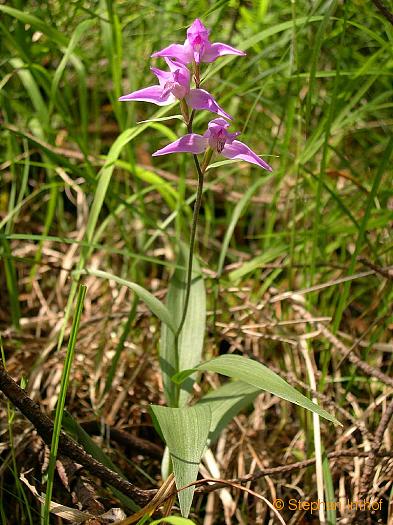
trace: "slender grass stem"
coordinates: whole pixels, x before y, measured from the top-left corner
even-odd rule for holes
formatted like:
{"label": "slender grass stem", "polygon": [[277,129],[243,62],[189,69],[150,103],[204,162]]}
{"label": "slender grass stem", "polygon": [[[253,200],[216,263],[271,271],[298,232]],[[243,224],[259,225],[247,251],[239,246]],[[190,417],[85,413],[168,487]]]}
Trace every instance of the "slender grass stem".
{"label": "slender grass stem", "polygon": [[62,421],[70,375],[74,354],[77,336],[87,288],[83,284],[79,289],[76,308],[66,355],[65,362],[62,374],[59,396],[57,404],[54,425],[47,478],[47,485],[43,509],[42,524],[49,525],[50,515],[50,507],[53,485],[53,481],[56,464],[59,440],[61,431]]}

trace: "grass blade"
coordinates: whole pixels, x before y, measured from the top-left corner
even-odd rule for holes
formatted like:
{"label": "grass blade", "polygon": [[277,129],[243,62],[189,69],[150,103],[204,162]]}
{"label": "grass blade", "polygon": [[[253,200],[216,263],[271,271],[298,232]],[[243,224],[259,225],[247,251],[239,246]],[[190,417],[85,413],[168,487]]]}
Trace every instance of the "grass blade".
{"label": "grass blade", "polygon": [[72,364],[82,311],[87,288],[82,285],[79,289],[73,322],[72,326],[63,370],[61,380],[59,396],[57,403],[56,410],[50,455],[47,478],[47,483],[43,513],[43,521],[44,525],[49,525],[50,504],[52,495],[54,474],[55,470],[59,439],[62,425],[62,420]]}
{"label": "grass blade", "polygon": [[[381,181],[391,157],[393,149],[393,137],[391,137],[387,144],[376,174],[374,178],[372,187],[366,203],[364,214],[360,226],[355,248],[352,254],[350,266],[348,272],[349,277],[354,273],[356,264],[357,258],[362,247],[371,213],[378,190]],[[333,325],[335,332],[339,327],[342,316],[348,299],[351,282],[349,281],[344,284],[342,293],[337,307]]]}

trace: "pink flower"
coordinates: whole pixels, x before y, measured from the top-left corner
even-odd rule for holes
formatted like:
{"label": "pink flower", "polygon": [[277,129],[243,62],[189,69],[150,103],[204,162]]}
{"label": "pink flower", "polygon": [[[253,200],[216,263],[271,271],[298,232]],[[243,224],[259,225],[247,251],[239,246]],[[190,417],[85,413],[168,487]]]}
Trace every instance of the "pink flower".
{"label": "pink flower", "polygon": [[153,156],[159,156],[173,153],[186,152],[196,154],[202,153],[209,147],[214,151],[229,159],[239,159],[259,166],[269,171],[272,171],[271,166],[261,159],[245,144],[235,139],[241,132],[229,133],[227,130],[229,123],[220,117],[211,121],[208,125],[208,129],[203,136],[193,133],[188,134],[154,153]]}
{"label": "pink flower", "polygon": [[189,107],[198,110],[207,110],[231,120],[233,118],[221,108],[210,93],[202,89],[190,89],[190,83],[191,77],[190,72],[184,64],[177,61],[166,58],[165,59],[170,69],[168,72],[155,68],[150,68],[158,79],[159,85],[150,86],[120,97],[119,101],[144,101],[153,103],[160,106],[168,105],[175,101],[184,99]]}
{"label": "pink flower", "polygon": [[187,31],[187,38],[183,45],[179,44],[172,44],[158,52],[153,53],[152,57],[171,57],[176,58],[185,64],[189,64],[195,61],[195,63],[206,62],[212,62],[221,56],[228,55],[238,55],[245,56],[244,52],[222,43],[209,43],[209,31],[202,23],[199,19],[196,19]]}

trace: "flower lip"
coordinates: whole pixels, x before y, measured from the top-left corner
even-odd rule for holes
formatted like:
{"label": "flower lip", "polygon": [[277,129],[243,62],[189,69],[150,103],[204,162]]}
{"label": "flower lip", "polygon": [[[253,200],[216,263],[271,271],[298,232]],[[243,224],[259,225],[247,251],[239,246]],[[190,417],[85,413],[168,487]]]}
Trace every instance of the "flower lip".
{"label": "flower lip", "polygon": [[199,35],[198,35],[193,39],[192,44],[194,47],[194,48],[198,47],[200,48],[203,43],[203,40],[201,36]]}
{"label": "flower lip", "polygon": [[232,134],[228,133],[227,128],[229,127],[229,123],[225,119],[221,118],[217,118],[209,122],[207,131],[205,134],[206,138],[208,138],[210,147],[220,153],[222,152],[227,142],[229,143],[232,142]]}
{"label": "flower lip", "polygon": [[174,90],[176,86],[176,83],[172,81],[167,81],[169,82],[166,82],[163,88],[162,95],[161,93],[161,98],[165,98],[169,93],[173,93]]}
{"label": "flower lip", "polygon": [[218,153],[221,153],[225,146],[227,139],[226,135],[224,130],[220,130],[218,134],[217,135],[216,144],[216,148]]}

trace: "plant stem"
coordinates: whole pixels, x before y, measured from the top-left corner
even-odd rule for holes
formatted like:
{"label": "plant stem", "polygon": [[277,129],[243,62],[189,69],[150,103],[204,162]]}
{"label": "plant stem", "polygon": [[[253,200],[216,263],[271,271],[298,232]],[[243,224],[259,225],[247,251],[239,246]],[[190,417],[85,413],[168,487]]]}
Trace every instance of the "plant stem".
{"label": "plant stem", "polygon": [[[186,293],[181,320],[175,334],[174,343],[176,370],[180,371],[179,354],[178,344],[180,335],[186,319],[189,303],[191,288],[192,278],[193,260],[198,220],[202,200],[204,179],[205,166],[201,167],[197,156],[193,155],[195,165],[198,177],[198,183],[196,199],[194,205],[191,231],[189,249],[186,288]],[[185,121],[188,133],[193,133],[193,121],[195,113],[194,108],[188,118],[188,111],[182,110],[183,116],[186,116]],[[194,64],[194,77],[196,88],[199,88],[200,81],[199,70],[199,64],[198,66]],[[178,384],[175,391],[176,405],[178,405],[180,391],[180,387]]]}
{"label": "plant stem", "polygon": [[198,159],[196,155],[193,155],[195,165],[198,177],[198,183],[197,194],[194,206],[190,240],[187,274],[186,293],[183,310],[182,318],[176,332],[175,337],[176,342],[175,343],[177,349],[177,342],[185,321],[188,309],[190,296],[192,277],[193,260],[197,227],[199,215],[202,199],[204,179],[204,172],[201,167]]}

